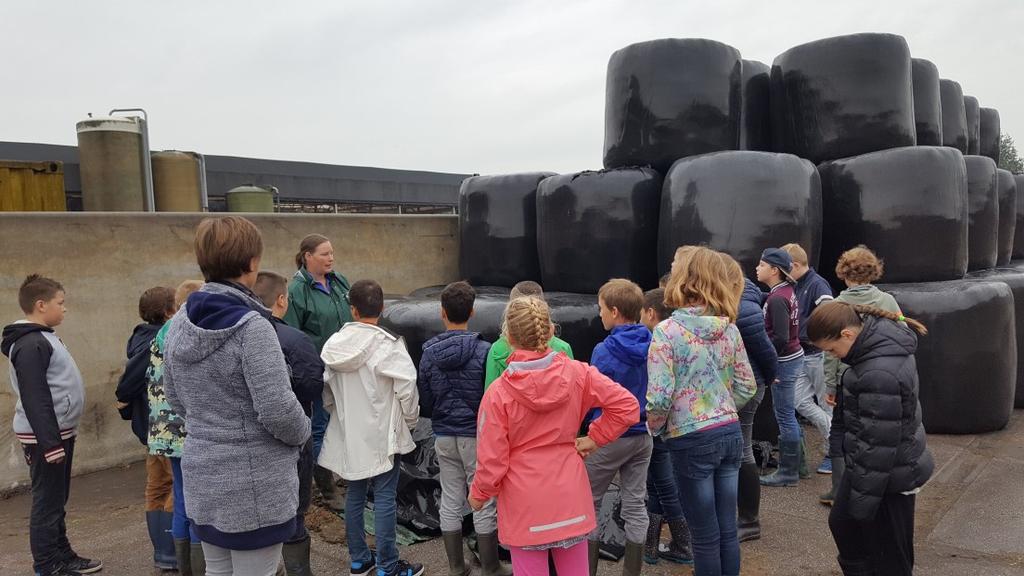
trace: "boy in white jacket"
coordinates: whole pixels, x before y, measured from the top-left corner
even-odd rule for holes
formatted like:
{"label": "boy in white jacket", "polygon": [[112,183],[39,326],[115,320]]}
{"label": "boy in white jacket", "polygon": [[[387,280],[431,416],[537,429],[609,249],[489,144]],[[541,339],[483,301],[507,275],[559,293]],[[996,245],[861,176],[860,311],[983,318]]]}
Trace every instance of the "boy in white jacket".
{"label": "boy in white jacket", "polygon": [[[346,529],[352,576],[367,576],[375,567],[378,576],[421,576],[423,565],[400,561],[396,544],[396,497],[399,475],[398,455],[410,453],[415,447],[410,430],[416,425],[420,413],[415,369],[403,340],[377,325],[383,309],[383,292],[377,281],[361,280],[351,286],[348,296],[354,321],[346,324],[326,342],[321,355],[326,367],[325,375],[324,406],[330,416],[318,465],[333,471],[348,481],[346,504]],[[363,518],[367,492],[371,485],[374,495],[375,528],[378,558],[374,558],[365,541]]]}

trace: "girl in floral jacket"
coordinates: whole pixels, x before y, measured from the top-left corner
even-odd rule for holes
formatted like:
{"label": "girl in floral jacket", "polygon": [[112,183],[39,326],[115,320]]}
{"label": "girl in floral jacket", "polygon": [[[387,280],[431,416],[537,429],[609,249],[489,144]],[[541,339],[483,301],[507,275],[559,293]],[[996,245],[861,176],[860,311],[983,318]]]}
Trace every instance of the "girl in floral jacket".
{"label": "girl in floral jacket", "polygon": [[743,450],[743,442],[737,412],[756,392],[756,385],[739,330],[735,324],[743,283],[735,281],[743,275],[736,273],[739,265],[729,256],[703,247],[684,247],[677,252],[665,296],[666,305],[675,310],[670,318],[655,327],[648,357],[647,423],[651,433],[664,439],[671,453],[684,511],[692,532],[695,575],[739,575],[740,558],[736,524],[737,481]]}

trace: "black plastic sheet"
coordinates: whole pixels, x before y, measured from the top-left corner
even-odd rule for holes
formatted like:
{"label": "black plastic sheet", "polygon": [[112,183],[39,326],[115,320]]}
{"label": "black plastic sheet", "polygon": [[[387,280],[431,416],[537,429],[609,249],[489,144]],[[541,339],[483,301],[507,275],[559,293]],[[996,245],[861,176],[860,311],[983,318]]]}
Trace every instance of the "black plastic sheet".
{"label": "black plastic sheet", "polygon": [[[419,288],[409,293],[408,298],[439,298],[444,289],[448,285],[435,285],[426,287]],[[474,285],[473,288],[478,296],[486,295],[491,296],[502,296],[507,298],[510,293],[510,288],[498,286],[478,286]]]}
{"label": "black plastic sheet", "polygon": [[980,104],[976,97],[968,95],[963,95],[968,138],[968,155],[980,155]]}
{"label": "black plastic sheet", "polygon": [[919,337],[916,361],[920,382],[920,398],[924,425],[928,433],[953,434],[973,434],[995,431],[1005,427],[1012,411],[1017,371],[1013,294],[1006,283],[970,279],[932,283],[879,285],[880,289],[893,294],[904,314],[922,322],[930,330],[928,335]]}
{"label": "black plastic sheet", "polygon": [[912,58],[912,65],[914,105],[916,132],[916,144],[922,146],[942,146],[942,110],[938,70],[934,63],[924,59]]}
{"label": "black plastic sheet", "polygon": [[[575,359],[588,362],[594,346],[607,336],[600,321],[596,295],[553,292],[545,292],[544,296],[551,310],[552,319],[556,325],[556,334],[571,345]],[[423,343],[445,330],[440,315],[441,308],[438,294],[430,297],[414,298],[410,297],[384,309],[380,322],[382,326],[403,337],[414,364],[418,365],[421,358]],[[476,298],[474,314],[469,323],[469,330],[479,332],[486,342],[493,342],[500,337],[502,318],[508,300],[507,295],[481,294]]]}
{"label": "black plastic sheet", "polygon": [[677,158],[721,150],[738,149],[742,106],[741,85],[742,66],[738,50],[719,42],[701,39],[661,39],[629,45],[613,53],[608,64],[606,89],[604,167],[651,166],[664,173]]}
{"label": "black plastic sheet", "polygon": [[885,281],[890,282],[924,282],[962,278],[967,270],[968,256],[967,180],[963,157],[956,149],[934,146],[919,146],[887,150],[821,164],[818,168],[822,182],[823,217],[822,274],[837,286],[834,269],[840,254],[862,243],[875,251],[885,261]]}
{"label": "black plastic sheet", "polygon": [[580,293],[595,293],[610,278],[628,278],[646,289],[657,287],[658,279],[656,253],[662,176],[651,168],[621,168],[617,169],[554,176],[541,182],[537,194],[537,250],[539,255],[542,284],[546,290]]}
{"label": "black plastic sheet", "polygon": [[441,490],[439,478],[439,465],[434,445],[431,420],[422,417],[413,432],[413,437],[416,447],[413,451],[400,457],[399,464],[400,468],[396,501],[398,523],[408,528],[420,536],[441,536],[439,513]]}
{"label": "black plastic sheet", "polygon": [[943,137],[942,142],[944,146],[956,148],[963,154],[968,154],[968,134],[966,114],[962,89],[960,83],[946,79],[940,79],[940,93],[942,109],[942,129]]}
{"label": "black plastic sheet", "polygon": [[968,185],[968,246],[969,250],[968,271],[980,270],[995,267],[998,254],[999,224],[998,179],[995,163],[989,158],[981,156],[965,156]]}
{"label": "black plastic sheet", "polygon": [[503,286],[511,286],[522,280],[540,280],[540,272],[536,249],[536,192],[539,182],[554,173],[546,172],[470,177],[463,181],[459,195],[459,276],[473,284]]}
{"label": "black plastic sheet", "polygon": [[751,60],[743,60],[742,81],[742,92],[743,102],[739,149],[755,151],[772,151],[772,146],[770,135],[770,67],[762,62]]}
{"label": "black plastic sheet", "polygon": [[813,164],[794,155],[747,151],[715,153],[682,159],[673,166],[666,177],[662,194],[661,221],[658,244],[658,263],[661,274],[669,271],[676,249],[683,245],[703,245],[728,253],[738,261],[751,279],[763,249],[798,242],[808,251],[810,263],[815,266],[820,247],[821,221],[821,191],[819,177]]}
{"label": "black plastic sheet", "polygon": [[617,482],[613,481],[602,498],[599,509],[595,511],[597,518],[597,538],[600,543],[600,557],[608,560],[617,561],[624,556],[626,543],[625,522],[621,515],[621,490]]}
{"label": "black plastic sheet", "polygon": [[1012,254],[1012,260],[1024,259],[1024,175],[1014,175],[1017,196],[1016,211],[1016,221],[1014,237],[1014,246]]}
{"label": "black plastic sheet", "polygon": [[1002,266],[1009,264],[1012,258],[1015,236],[1017,213],[1017,191],[1014,175],[1005,169],[997,169],[998,202],[999,207],[997,265]]}
{"label": "black plastic sheet", "polygon": [[817,163],[890,148],[916,145],[916,134],[911,59],[908,45],[901,35],[866,33],[842,36],[815,41],[789,49],[774,60],[771,73],[772,125],[771,129],[776,151],[792,153]]}
{"label": "black plastic sheet", "polygon": [[999,112],[995,108],[980,108],[979,149],[979,155],[986,156],[993,159],[998,166],[1000,159],[1000,133],[1001,129]]}
{"label": "black plastic sheet", "polygon": [[1011,266],[971,273],[968,278],[986,281],[997,281],[1006,284],[1013,294],[1015,313],[1015,328],[1017,360],[1016,382],[1014,400],[1014,408],[1024,408],[1024,358],[1022,354],[1024,350],[1024,263],[1019,263],[1015,266]]}

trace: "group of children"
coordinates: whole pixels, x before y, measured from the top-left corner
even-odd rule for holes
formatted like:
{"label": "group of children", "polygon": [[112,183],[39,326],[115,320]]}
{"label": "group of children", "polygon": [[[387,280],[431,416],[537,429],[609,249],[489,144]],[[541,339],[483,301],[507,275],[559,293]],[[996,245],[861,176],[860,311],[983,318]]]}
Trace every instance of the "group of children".
{"label": "group of children", "polygon": [[[139,305],[144,321],[130,341],[128,368],[118,390],[119,408],[148,448],[147,515],[156,564],[187,574],[274,575],[282,558],[288,575],[309,575],[309,538],[302,521],[309,499],[313,462],[310,419],[315,401],[321,400],[330,417],[317,463],[347,481],[346,522],[351,575],[420,576],[424,567],[399,559],[395,535],[400,456],[415,449],[411,433],[421,413],[432,418],[442,491],[440,519],[450,576],[468,576],[461,520],[472,509],[482,576],[509,576],[499,557],[499,541],[511,551],[512,570],[520,576],[548,573],[550,562],[561,576],[597,575],[597,509],[613,478],[619,481],[626,538],[623,575],[639,576],[643,560],[694,563],[695,574],[740,574],[739,542],[759,537],[759,487],[796,485],[803,452],[796,411],[806,415],[829,440],[829,452],[819,471],[833,473],[831,525],[844,574],[909,574],[913,567],[913,497],[932,473],[920,420],[913,352],[921,325],[906,317],[871,283],[881,275],[881,263],[863,246],[843,254],[836,271],[849,287],[833,303],[827,284],[808,267],[806,253],[797,245],[766,249],[755,273],[770,291],[763,295],[729,255],[702,247],[680,247],[663,287],[646,293],[631,280],[611,279],[598,292],[599,316],[609,336],[595,348],[589,364],[573,360],[571,346],[559,339],[540,285],[523,281],[511,291],[499,340],[490,345],[468,327],[477,294],[467,282],[450,283],[440,295],[445,332],[427,341],[417,369],[400,338],[378,324],[385,304],[380,285],[368,279],[353,283],[345,295],[352,317],[317,350],[306,334],[287,325],[288,291],[286,278],[258,270],[263,245],[258,229],[242,217],[205,219],[196,232],[196,257],[206,281],[147,291]],[[81,375],[53,330],[63,319],[64,288],[52,280],[31,275],[18,293],[26,319],[4,328],[2,352],[10,358],[12,383],[19,398],[14,424],[33,478],[32,549],[37,574],[70,576],[98,571],[103,565],[73,553],[65,535],[64,518],[76,429],[83,405]],[[750,425],[765,388],[770,388],[780,431],[779,471],[759,479],[751,450]],[[376,550],[365,544],[363,508],[372,491]],[[672,544],[659,544],[663,520],[670,526]],[[163,539],[169,525],[174,541],[169,547]]]}

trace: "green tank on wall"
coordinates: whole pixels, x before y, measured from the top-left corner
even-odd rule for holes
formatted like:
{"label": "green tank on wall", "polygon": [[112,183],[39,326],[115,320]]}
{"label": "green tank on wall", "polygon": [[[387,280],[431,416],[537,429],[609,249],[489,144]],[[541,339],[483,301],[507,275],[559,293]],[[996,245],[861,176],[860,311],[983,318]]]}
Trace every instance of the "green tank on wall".
{"label": "green tank on wall", "polygon": [[269,186],[244,185],[229,190],[226,195],[227,212],[268,213],[275,212],[275,202],[276,188]]}

